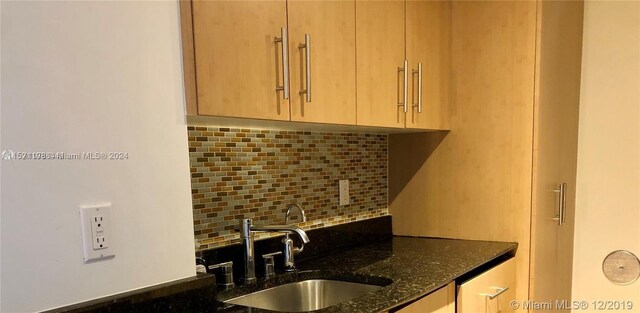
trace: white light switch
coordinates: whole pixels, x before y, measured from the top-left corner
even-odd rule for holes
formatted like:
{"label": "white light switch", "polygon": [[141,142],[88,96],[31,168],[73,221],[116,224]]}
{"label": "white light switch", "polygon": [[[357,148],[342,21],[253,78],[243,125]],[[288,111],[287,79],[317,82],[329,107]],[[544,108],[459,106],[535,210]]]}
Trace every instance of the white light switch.
{"label": "white light switch", "polygon": [[339,204],[342,205],[349,205],[350,203],[349,188],[349,180],[339,180]]}
{"label": "white light switch", "polygon": [[93,260],[113,257],[115,255],[111,239],[111,231],[112,227],[111,214],[111,203],[101,203],[103,204],[85,205],[81,206],[80,214],[83,238],[84,258],[85,263]]}

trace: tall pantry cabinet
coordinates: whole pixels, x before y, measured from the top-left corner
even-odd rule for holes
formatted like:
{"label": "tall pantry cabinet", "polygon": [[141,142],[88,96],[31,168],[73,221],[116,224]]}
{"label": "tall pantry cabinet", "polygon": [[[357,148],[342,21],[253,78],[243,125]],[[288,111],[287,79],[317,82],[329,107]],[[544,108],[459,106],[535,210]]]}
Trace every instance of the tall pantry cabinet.
{"label": "tall pantry cabinet", "polygon": [[389,135],[389,206],[393,219],[393,230],[396,235],[427,236],[485,240],[516,241],[519,245],[516,257],[516,299],[540,301],[571,298],[571,286],[578,115],[581,60],[583,3],[579,1],[453,1],[452,8],[452,75],[451,132]]}

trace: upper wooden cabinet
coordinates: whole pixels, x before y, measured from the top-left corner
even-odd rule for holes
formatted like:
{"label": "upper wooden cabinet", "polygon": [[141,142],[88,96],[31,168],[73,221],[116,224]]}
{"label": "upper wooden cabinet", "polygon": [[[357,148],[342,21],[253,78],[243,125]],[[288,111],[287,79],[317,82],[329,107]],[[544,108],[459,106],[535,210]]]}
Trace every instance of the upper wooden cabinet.
{"label": "upper wooden cabinet", "polygon": [[271,0],[265,1],[229,0],[220,1],[182,0],[183,54],[188,114],[259,119],[417,129],[446,129],[448,125],[447,106],[449,102],[451,15],[450,1],[360,0],[340,1]]}
{"label": "upper wooden cabinet", "polygon": [[355,125],[356,121],[356,87],[355,42],[355,12],[354,1],[320,1],[288,0],[289,43],[291,74],[291,121],[298,121]]}
{"label": "upper wooden cabinet", "polygon": [[451,3],[447,1],[377,1],[357,0],[356,5],[357,65],[358,125],[387,127],[429,129],[447,129],[449,125],[448,108],[450,93],[450,77],[451,61],[450,57],[451,25]]}
{"label": "upper wooden cabinet", "polygon": [[449,118],[448,109],[450,98],[451,49],[451,1],[406,1],[406,57],[409,63],[409,98],[410,104],[406,119],[406,127],[411,128],[445,130],[449,128]]}
{"label": "upper wooden cabinet", "polygon": [[405,0],[385,1],[356,0],[356,34],[357,86],[357,125],[387,127],[405,127],[405,115],[403,109],[404,93],[404,73],[397,71],[404,66],[405,54],[405,41],[404,37],[405,17]]}
{"label": "upper wooden cabinet", "polygon": [[195,67],[197,94],[197,114],[205,115],[283,120],[290,120],[289,101],[284,99],[282,91],[278,91],[277,87],[283,85],[284,76],[282,62],[282,43],[274,39],[281,36],[281,29],[287,27],[287,4],[285,0],[278,1],[192,1],[193,21],[193,37],[195,49]]}

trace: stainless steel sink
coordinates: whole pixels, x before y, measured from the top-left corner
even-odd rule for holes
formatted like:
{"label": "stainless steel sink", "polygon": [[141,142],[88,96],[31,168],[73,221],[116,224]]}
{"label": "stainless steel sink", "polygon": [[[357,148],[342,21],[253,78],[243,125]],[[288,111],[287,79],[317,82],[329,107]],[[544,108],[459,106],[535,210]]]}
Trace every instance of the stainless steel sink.
{"label": "stainless steel sink", "polygon": [[311,279],[298,282],[290,283],[267,289],[224,301],[226,303],[234,304],[275,311],[292,312],[304,312],[317,310],[338,304],[358,297],[383,288],[381,286],[350,282],[321,279]]}

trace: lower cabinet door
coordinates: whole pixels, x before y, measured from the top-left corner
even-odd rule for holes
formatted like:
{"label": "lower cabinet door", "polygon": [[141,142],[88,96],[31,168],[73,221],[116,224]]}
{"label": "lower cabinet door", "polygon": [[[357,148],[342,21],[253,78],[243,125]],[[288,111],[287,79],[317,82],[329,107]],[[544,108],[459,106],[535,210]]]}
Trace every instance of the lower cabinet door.
{"label": "lower cabinet door", "polygon": [[512,258],[473,278],[459,285],[456,302],[458,313],[500,313],[515,312],[511,307],[510,302],[515,299],[515,289],[516,285],[515,276],[515,260]]}
{"label": "lower cabinet door", "polygon": [[455,313],[455,283],[453,282],[448,285],[432,293],[397,311],[399,313]]}

